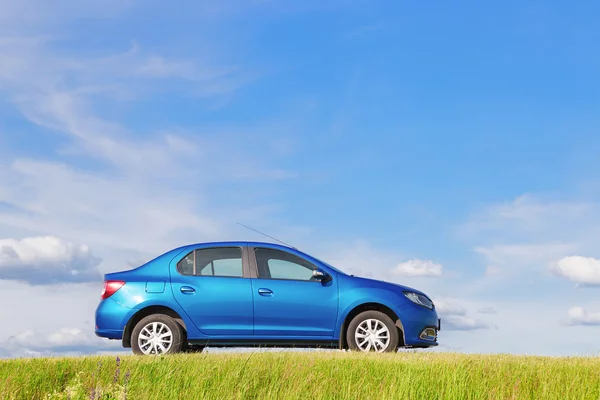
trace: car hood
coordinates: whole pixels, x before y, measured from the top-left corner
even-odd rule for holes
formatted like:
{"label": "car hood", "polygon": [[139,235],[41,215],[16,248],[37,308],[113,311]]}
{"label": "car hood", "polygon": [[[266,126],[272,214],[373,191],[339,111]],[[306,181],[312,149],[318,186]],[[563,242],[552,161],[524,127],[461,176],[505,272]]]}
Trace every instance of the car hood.
{"label": "car hood", "polygon": [[408,291],[423,295],[429,298],[426,294],[419,290],[403,285],[395,283],[379,280],[361,277],[353,276],[353,278],[361,282],[366,286],[392,290]]}

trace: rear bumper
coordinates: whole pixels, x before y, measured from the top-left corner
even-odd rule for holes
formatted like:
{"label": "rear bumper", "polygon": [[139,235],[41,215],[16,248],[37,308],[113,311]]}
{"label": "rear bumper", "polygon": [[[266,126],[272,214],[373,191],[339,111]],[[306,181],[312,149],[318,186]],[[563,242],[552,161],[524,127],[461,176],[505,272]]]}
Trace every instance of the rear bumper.
{"label": "rear bumper", "polygon": [[123,330],[116,330],[98,329],[96,326],[95,332],[96,336],[104,338],[119,340],[121,340],[123,335]]}
{"label": "rear bumper", "polygon": [[112,339],[122,339],[123,333],[127,322],[135,310],[124,306],[110,298],[108,298],[100,302],[96,310],[95,319],[95,332],[96,336]]}

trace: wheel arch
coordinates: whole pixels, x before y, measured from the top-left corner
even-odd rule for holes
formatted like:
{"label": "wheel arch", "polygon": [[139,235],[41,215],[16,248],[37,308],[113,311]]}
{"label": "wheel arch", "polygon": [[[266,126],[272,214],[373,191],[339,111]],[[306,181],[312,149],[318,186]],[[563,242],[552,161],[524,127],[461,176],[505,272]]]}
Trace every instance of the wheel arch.
{"label": "wheel arch", "polygon": [[373,310],[382,312],[390,317],[394,322],[398,330],[400,342],[399,347],[403,347],[405,343],[404,332],[404,328],[398,315],[389,307],[383,304],[375,302],[369,302],[367,303],[363,303],[356,306],[346,315],[340,329],[339,342],[339,349],[347,349],[348,345],[346,337],[346,331],[353,318],[365,311],[369,311]]}
{"label": "wheel arch", "polygon": [[166,306],[158,305],[151,305],[143,308],[136,312],[128,321],[123,332],[122,343],[123,347],[127,348],[131,348],[131,338],[132,332],[136,324],[142,319],[153,314],[161,314],[166,315],[172,318],[181,326],[185,344],[187,341],[187,327],[185,322],[181,315],[171,308]]}

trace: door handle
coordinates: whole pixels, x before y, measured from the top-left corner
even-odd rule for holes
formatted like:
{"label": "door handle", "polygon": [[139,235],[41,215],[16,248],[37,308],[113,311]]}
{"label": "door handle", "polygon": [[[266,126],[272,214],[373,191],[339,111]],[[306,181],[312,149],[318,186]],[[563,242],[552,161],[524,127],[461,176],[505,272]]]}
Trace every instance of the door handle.
{"label": "door handle", "polygon": [[258,291],[259,295],[263,296],[267,296],[268,297],[273,296],[273,291],[269,289],[265,288],[259,288]]}
{"label": "door handle", "polygon": [[180,289],[181,293],[186,294],[193,294],[195,293],[195,289],[191,287],[187,286],[182,286]]}

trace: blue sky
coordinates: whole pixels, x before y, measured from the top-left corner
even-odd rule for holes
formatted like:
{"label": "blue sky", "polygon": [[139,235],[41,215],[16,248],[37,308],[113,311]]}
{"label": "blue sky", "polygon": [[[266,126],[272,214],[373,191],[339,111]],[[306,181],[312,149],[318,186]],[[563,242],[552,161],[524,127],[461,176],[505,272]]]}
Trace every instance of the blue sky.
{"label": "blue sky", "polygon": [[[98,300],[100,274],[133,266],[177,245],[207,240],[262,238],[236,224],[242,222],[292,243],[346,271],[416,286],[432,295],[447,323],[439,350],[549,354],[598,354],[600,344],[592,338],[600,325],[599,276],[600,197],[598,111],[600,101],[598,4],[572,6],[559,2],[408,2],[335,0],[330,2],[238,1],[165,3],[139,0],[93,2],[61,0],[52,8],[39,0],[0,0],[0,297],[22,296],[20,307],[0,310],[0,319],[15,321],[0,339],[0,356],[112,351],[116,348],[93,337],[93,312]],[[544,337],[528,344],[522,338],[542,332]],[[64,281],[60,286],[45,278],[50,273]],[[61,316],[44,316],[56,309]]]}

